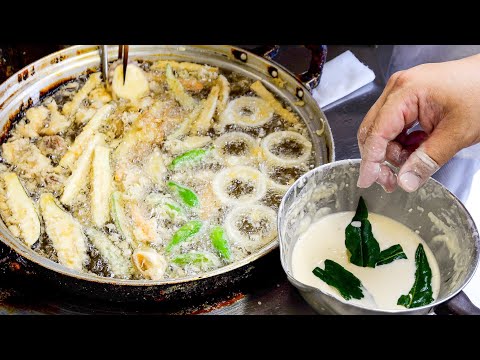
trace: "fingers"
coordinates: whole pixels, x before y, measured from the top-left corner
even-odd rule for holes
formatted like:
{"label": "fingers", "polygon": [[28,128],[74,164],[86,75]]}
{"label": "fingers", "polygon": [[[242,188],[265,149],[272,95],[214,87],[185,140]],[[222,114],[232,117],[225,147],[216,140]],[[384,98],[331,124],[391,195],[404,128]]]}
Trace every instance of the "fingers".
{"label": "fingers", "polygon": [[381,164],[383,165],[380,165],[380,169],[377,181],[383,188],[386,192],[393,192],[397,186],[397,177],[393,171],[386,165]]}
{"label": "fingers", "polygon": [[418,99],[415,94],[407,89],[402,89],[389,94],[383,106],[379,109],[375,119],[362,123],[359,133],[359,145],[362,158],[357,186],[364,188],[370,186],[377,181],[385,188],[389,187],[392,176],[385,173],[380,177],[381,166],[386,159],[386,153],[389,142],[395,139],[403,130],[408,125],[416,121],[418,114]]}
{"label": "fingers", "polygon": [[[363,188],[378,182],[387,192],[395,188],[395,173],[386,166],[385,161],[400,168],[397,177],[397,184],[409,192],[417,190],[441,166],[454,156],[460,149],[480,141],[480,132],[478,127],[480,83],[480,77],[475,76],[480,56],[472,60],[462,60],[462,66],[455,67],[456,62],[423,65],[410,69],[391,78],[385,90],[364,119],[359,129],[357,137],[361,156],[360,172],[357,185]],[[410,134],[405,130],[414,125],[418,120],[424,131],[415,131]]]}
{"label": "fingers", "polygon": [[410,192],[415,191],[427,181],[429,177],[433,175],[438,169],[454,156],[457,151],[461,148],[460,141],[455,133],[443,127],[443,123],[449,123],[445,121],[438,126],[422,144],[419,148],[412,153],[401,168],[398,174],[398,183],[405,191]]}
{"label": "fingers", "polygon": [[358,141],[359,145],[364,143],[367,135],[368,130],[375,119],[379,111],[386,101],[387,98],[391,92],[395,85],[402,72],[400,71],[393,74],[388,81],[386,86],[381,95],[370,109],[366,115],[358,132]]}
{"label": "fingers", "polygon": [[431,157],[424,152],[423,146],[421,146],[410,155],[400,170],[398,177],[398,183],[405,191],[410,192],[415,191],[427,181],[429,177],[435,173],[438,170],[439,166]]}
{"label": "fingers", "polygon": [[404,164],[408,157],[411,153],[413,151],[410,151],[404,148],[399,142],[395,141],[392,141],[388,143],[386,153],[386,160],[396,167],[399,167]]}
{"label": "fingers", "polygon": [[419,148],[412,153],[405,162],[398,173],[398,185],[406,191],[411,192],[416,190],[421,186],[443,165],[449,160],[463,147],[461,139],[463,138],[462,132],[457,134],[454,130],[448,128],[447,124],[452,123],[446,117],[435,129],[422,144]]}
{"label": "fingers", "polygon": [[413,152],[425,141],[428,136],[425,132],[420,130],[414,131],[407,135],[405,129],[401,134],[397,136],[395,140],[388,143],[386,153],[386,160],[395,166],[399,167],[404,164],[407,159],[410,155]]}

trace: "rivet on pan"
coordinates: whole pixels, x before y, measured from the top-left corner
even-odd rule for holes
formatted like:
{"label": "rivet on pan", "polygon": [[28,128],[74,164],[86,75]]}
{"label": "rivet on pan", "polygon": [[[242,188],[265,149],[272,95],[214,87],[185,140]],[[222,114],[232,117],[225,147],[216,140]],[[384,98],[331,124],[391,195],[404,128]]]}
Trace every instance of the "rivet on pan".
{"label": "rivet on pan", "polygon": [[231,49],[232,53],[235,58],[244,62],[246,62],[248,58],[247,54],[244,52],[235,49]]}
{"label": "rivet on pan", "polygon": [[271,66],[269,66],[268,69],[269,74],[274,78],[277,78],[278,76],[278,72],[276,68]]}
{"label": "rivet on pan", "polygon": [[297,88],[296,94],[298,98],[303,98],[304,94],[304,93],[302,89]]}

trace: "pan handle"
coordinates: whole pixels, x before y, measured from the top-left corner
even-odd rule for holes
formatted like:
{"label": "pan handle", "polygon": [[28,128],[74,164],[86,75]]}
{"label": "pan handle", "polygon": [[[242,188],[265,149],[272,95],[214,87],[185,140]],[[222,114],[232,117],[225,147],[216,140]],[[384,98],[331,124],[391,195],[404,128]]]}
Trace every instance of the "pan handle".
{"label": "pan handle", "polygon": [[311,51],[312,56],[310,64],[309,69],[303,73],[298,75],[300,79],[305,85],[309,90],[310,92],[319,85],[324,65],[326,61],[327,51],[327,45],[305,45],[305,47]]}
{"label": "pan handle", "polygon": [[[310,92],[319,85],[324,65],[326,61],[327,51],[327,45],[303,45],[310,51],[312,56],[308,70],[296,76],[307,88]],[[278,53],[280,46],[278,45],[263,45],[249,50],[250,51],[271,61]]]}
{"label": "pan handle", "polygon": [[456,296],[445,302],[435,307],[435,313],[439,315],[480,315],[480,309],[472,303],[466,294],[461,290]]}
{"label": "pan handle", "polygon": [[276,57],[281,46],[277,45],[261,45],[259,46],[249,50],[257,55],[261,56],[269,60],[271,60],[275,57]]}

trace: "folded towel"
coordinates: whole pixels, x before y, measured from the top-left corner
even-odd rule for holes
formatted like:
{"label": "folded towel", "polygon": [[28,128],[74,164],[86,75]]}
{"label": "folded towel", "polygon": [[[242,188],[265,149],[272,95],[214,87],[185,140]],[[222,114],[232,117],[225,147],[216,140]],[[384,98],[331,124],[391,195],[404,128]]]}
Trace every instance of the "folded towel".
{"label": "folded towel", "polygon": [[312,94],[314,98],[318,103],[321,108],[339,99],[344,97],[374,80],[375,76],[374,72],[358,60],[352,52],[348,50],[335,58],[325,63],[319,86],[313,90]]}

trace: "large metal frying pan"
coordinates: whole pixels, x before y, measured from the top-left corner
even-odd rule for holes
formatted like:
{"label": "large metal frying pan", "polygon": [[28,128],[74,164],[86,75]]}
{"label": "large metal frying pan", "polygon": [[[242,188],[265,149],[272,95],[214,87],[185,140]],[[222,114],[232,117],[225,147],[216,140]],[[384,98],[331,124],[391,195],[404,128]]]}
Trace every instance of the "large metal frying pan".
{"label": "large metal frying pan", "polygon": [[[312,52],[312,60],[308,71],[297,76],[271,60],[279,47],[267,46],[258,49],[263,56],[235,47],[222,45],[216,46],[198,46],[132,45],[130,49],[130,58],[153,59],[166,59],[204,63],[239,73],[254,80],[261,80],[267,88],[300,114],[310,133],[315,153],[315,162],[317,166],[334,160],[334,149],[332,133],[324,114],[310,94],[311,89],[318,85],[326,55],[326,46],[306,45]],[[158,281],[146,280],[125,280],[100,277],[86,273],[78,273],[48,259],[31,250],[21,241],[15,238],[0,220],[0,240],[20,256],[16,260],[28,269],[72,292],[97,298],[118,301],[163,301],[194,297],[207,294],[230,285],[247,276],[255,266],[254,261],[278,246],[276,239],[254,253],[242,260],[199,276]],[[61,84],[88,71],[98,71],[100,64],[100,55],[97,45],[70,47],[47,56],[29,65],[12,76],[0,86],[0,115],[1,143],[11,127],[26,109],[36,103],[46,94]],[[117,53],[116,45],[109,48],[109,57],[113,60]],[[296,105],[301,99],[303,106]]]}

